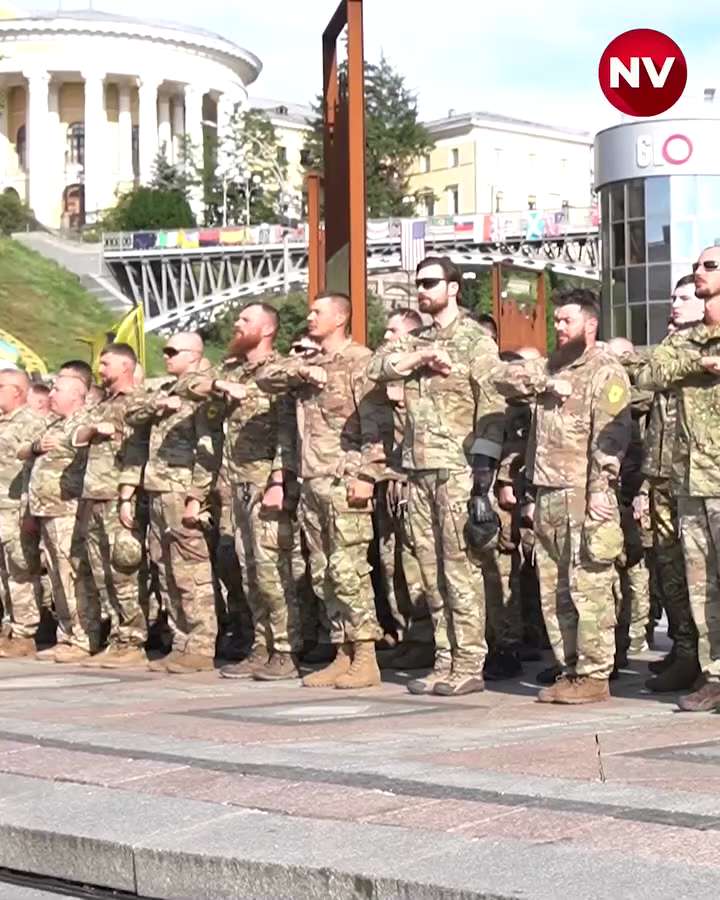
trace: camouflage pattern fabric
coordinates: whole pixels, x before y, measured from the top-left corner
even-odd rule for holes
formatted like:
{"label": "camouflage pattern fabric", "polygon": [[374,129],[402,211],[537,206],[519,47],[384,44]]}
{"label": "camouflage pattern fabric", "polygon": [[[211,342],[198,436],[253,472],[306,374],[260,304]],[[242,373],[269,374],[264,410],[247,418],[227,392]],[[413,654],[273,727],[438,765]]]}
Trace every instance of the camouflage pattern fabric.
{"label": "camouflage pattern fabric", "polygon": [[500,519],[500,533],[497,547],[480,554],[477,562],[481,568],[484,584],[487,608],[486,634],[488,645],[493,649],[503,649],[513,647],[523,642],[523,629],[520,586],[519,581],[521,561],[519,547],[520,537],[517,528],[517,517],[514,513],[497,507],[497,512]]}
{"label": "camouflage pattern fabric", "polygon": [[40,619],[41,595],[41,563],[39,543],[39,529],[36,521],[29,516],[22,515],[18,504],[14,508],[0,507],[0,538],[2,548],[0,577],[3,583],[6,606],[7,629],[16,637],[31,638],[36,634]]}
{"label": "camouflage pattern fabric", "polygon": [[8,414],[0,414],[0,509],[18,509],[27,487],[27,481],[31,463],[18,460],[17,453],[21,447],[39,438],[46,430],[46,419],[33,412],[28,406],[22,406]]}
{"label": "camouflage pattern fabric", "polygon": [[180,492],[148,492],[150,503],[150,523],[148,541],[150,556],[157,567],[160,592],[165,604],[173,642],[172,649],[178,652],[214,657],[217,632],[216,601],[208,543],[201,523],[190,526],[184,523],[186,493]]}
{"label": "camouflage pattern fabric", "polygon": [[49,417],[46,434],[57,439],[59,444],[56,448],[35,456],[32,462],[28,488],[29,508],[32,515],[47,517],[74,517],[77,512],[77,503],[82,495],[85,472],[88,454],[88,447],[73,447],[72,437],[84,418],[84,409],[75,415],[68,418],[54,416]]}

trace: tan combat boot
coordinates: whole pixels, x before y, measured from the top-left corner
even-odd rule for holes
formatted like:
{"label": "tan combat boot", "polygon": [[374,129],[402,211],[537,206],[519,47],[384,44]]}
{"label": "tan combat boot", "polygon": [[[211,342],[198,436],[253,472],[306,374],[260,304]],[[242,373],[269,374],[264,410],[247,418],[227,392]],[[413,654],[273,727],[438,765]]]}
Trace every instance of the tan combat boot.
{"label": "tan combat boot", "polygon": [[170,661],[166,665],[166,672],[173,674],[190,674],[195,672],[210,671],[214,670],[214,661],[212,656],[186,652],[177,654],[176,658]]}
{"label": "tan combat boot", "polygon": [[355,689],[379,686],[382,682],[377,662],[374,641],[363,641],[353,643],[353,659],[350,667],[346,674],[340,676],[335,683],[336,689]]}
{"label": "tan combat boot", "polygon": [[59,648],[68,645],[62,644],[57,644],[39,651],[35,654],[35,658],[40,661],[53,662],[55,661],[55,654]]}
{"label": "tan combat boot", "polygon": [[252,674],[253,679],[260,681],[272,681],[296,679],[300,677],[296,662],[293,654],[285,652],[274,652],[269,661],[264,665],[254,670]]}
{"label": "tan combat boot", "polygon": [[349,672],[352,662],[351,651],[352,653],[352,645],[348,643],[338,646],[336,657],[330,665],[319,671],[303,677],[303,686],[312,688],[335,687],[338,679]]}
{"label": "tan combat boot", "polygon": [[148,670],[155,672],[167,672],[167,666],[170,662],[175,661],[180,654],[179,651],[171,651],[171,652],[159,658],[151,660],[148,664]]}
{"label": "tan combat boot", "polygon": [[480,692],[484,691],[484,680],[482,674],[472,674],[457,672],[453,672],[442,680],[435,683],[433,687],[433,694],[441,696],[458,696],[476,692]]}
{"label": "tan combat boot", "polygon": [[678,703],[679,708],[684,711],[694,712],[709,711],[716,709],[720,709],[720,682],[712,681],[714,682],[707,682],[701,687],[693,693],[681,697]]}
{"label": "tan combat boot", "polygon": [[90,652],[76,645],[64,644],[60,644],[55,649],[55,654],[54,658],[56,663],[68,664],[81,663],[85,660],[90,658]]}
{"label": "tan combat boot", "polygon": [[451,669],[451,658],[448,652],[444,654],[436,654],[434,667],[431,673],[424,677],[411,680],[407,684],[407,691],[415,695],[429,694],[433,693],[434,687],[437,683],[446,681],[450,677]]}
{"label": "tan combat boot", "polygon": [[561,704],[582,704],[605,701],[611,699],[609,691],[609,683],[607,679],[597,679],[580,676],[571,677],[563,676],[556,681],[552,686],[541,690],[538,696],[538,702],[549,702]]}
{"label": "tan combat boot", "polygon": [[107,655],[101,666],[105,668],[113,669],[118,668],[130,668],[139,667],[146,668],[148,663],[148,657],[143,647],[127,645],[123,645],[115,648],[115,652]]}
{"label": "tan combat boot", "polygon": [[265,646],[252,648],[249,655],[239,663],[234,663],[220,667],[220,676],[224,678],[233,679],[238,679],[251,678],[255,670],[260,668],[268,663],[269,659],[269,653]]}
{"label": "tan combat boot", "polygon": [[120,650],[119,646],[115,644],[109,644],[108,646],[88,658],[80,664],[84,667],[102,667],[105,662],[106,661],[116,655]]}
{"label": "tan combat boot", "polygon": [[7,642],[3,642],[0,646],[0,658],[19,658],[34,657],[37,651],[37,648],[34,639],[30,638],[15,637],[11,637]]}

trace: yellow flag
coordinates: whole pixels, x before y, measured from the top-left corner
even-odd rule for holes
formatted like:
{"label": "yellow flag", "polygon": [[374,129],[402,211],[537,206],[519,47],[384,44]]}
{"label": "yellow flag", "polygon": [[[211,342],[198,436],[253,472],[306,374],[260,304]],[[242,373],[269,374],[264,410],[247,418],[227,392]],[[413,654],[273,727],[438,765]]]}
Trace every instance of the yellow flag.
{"label": "yellow flag", "polygon": [[46,364],[39,356],[20,340],[5,330],[0,329],[0,368],[3,361],[18,364],[29,373],[36,372],[45,376],[48,372]]}
{"label": "yellow flag", "polygon": [[89,345],[91,350],[91,363],[94,376],[98,379],[100,355],[103,348],[109,343],[126,343],[133,348],[141,365],[145,370],[145,347],[144,316],[142,306],[136,306],[122,319],[110,328],[98,333],[91,337],[80,339]]}

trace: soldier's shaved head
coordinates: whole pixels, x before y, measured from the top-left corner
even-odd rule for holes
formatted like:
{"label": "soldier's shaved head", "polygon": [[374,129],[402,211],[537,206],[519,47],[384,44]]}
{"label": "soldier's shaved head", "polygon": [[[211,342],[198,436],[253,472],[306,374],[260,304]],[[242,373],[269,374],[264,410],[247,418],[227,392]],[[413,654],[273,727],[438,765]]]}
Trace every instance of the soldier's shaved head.
{"label": "soldier's shaved head", "polygon": [[616,337],[607,342],[607,349],[616,356],[621,357],[625,355],[634,353],[635,348],[631,341],[624,337]]}
{"label": "soldier's shaved head", "polygon": [[0,372],[0,412],[9,413],[26,404],[30,385],[30,380],[26,373],[21,370],[4,368]]}
{"label": "soldier's shaved head", "polygon": [[308,317],[308,334],[327,349],[330,344],[337,344],[345,338],[349,330],[351,315],[351,304],[350,299],[347,295],[340,292],[326,292],[317,296],[312,303]]}
{"label": "soldier's shaved head", "polygon": [[202,337],[196,332],[180,332],[175,334],[167,341],[166,346],[181,350],[185,350],[195,352],[202,354],[204,350],[204,343]]}
{"label": "soldier's shaved head", "polygon": [[165,364],[168,374],[178,377],[197,367],[202,358],[204,350],[204,343],[202,337],[196,332],[179,332],[169,338],[163,350]]}

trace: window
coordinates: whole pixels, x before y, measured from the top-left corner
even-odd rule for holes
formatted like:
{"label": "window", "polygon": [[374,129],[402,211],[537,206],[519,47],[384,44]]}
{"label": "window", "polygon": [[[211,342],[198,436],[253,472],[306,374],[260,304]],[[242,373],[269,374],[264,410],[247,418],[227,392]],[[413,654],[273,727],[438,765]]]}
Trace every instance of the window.
{"label": "window", "polygon": [[66,163],[84,167],[85,138],[84,131],[84,123],[76,122],[68,126],[66,137]]}
{"label": "window", "polygon": [[27,172],[27,165],[26,152],[27,148],[26,135],[26,128],[24,124],[18,129],[15,144],[20,168],[22,172]]}
{"label": "window", "polygon": [[450,151],[450,155],[449,166],[453,168],[459,166],[459,148],[452,148]]}
{"label": "window", "polygon": [[422,172],[426,173],[430,172],[431,168],[431,158],[430,154],[425,154],[422,159],[421,168]]}
{"label": "window", "polygon": [[280,115],[288,115],[288,107],[284,105],[278,105],[280,106],[276,107],[275,112]]}
{"label": "window", "polygon": [[446,188],[447,204],[447,211],[448,215],[457,215],[459,212],[459,187],[456,185],[451,185]]}
{"label": "window", "polygon": [[427,217],[431,217],[435,215],[435,198],[433,194],[424,194],[420,199],[420,208],[421,214]]}
{"label": "window", "polygon": [[281,145],[277,147],[276,156],[277,161],[278,165],[282,166],[287,164],[287,148]]}
{"label": "window", "polygon": [[537,199],[535,195],[529,195],[527,200],[528,210],[532,211],[536,209],[537,203]]}
{"label": "window", "polygon": [[132,126],[132,164],[134,177],[139,177],[139,126]]}
{"label": "window", "polygon": [[500,213],[503,199],[503,192],[499,189],[495,194],[495,201],[494,205],[495,209],[494,208],[495,213]]}

